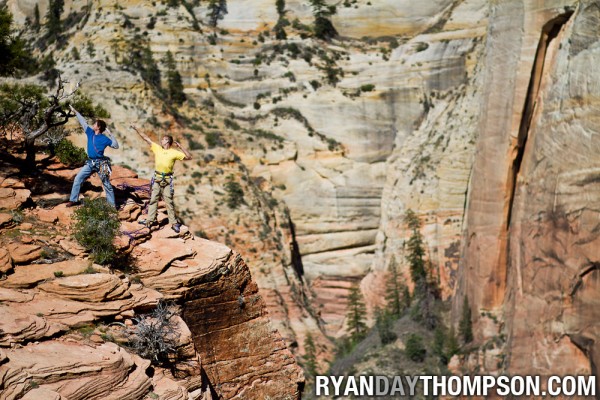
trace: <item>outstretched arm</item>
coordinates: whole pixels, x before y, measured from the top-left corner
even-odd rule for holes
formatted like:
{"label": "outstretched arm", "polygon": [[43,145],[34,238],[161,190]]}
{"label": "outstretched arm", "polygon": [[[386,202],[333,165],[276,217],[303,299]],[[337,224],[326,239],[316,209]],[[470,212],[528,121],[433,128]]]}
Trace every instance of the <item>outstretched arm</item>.
{"label": "outstretched arm", "polygon": [[76,111],[72,105],[69,105],[70,109],[75,113],[77,119],[84,131],[85,132],[89,125],[88,124],[84,117],[78,112]]}
{"label": "outstretched arm", "polygon": [[188,150],[183,148],[178,141],[174,141],[175,145],[185,154],[185,156],[184,160],[190,160],[192,159],[192,155],[191,154]]}
{"label": "outstretched arm", "polygon": [[152,142],[150,138],[145,134],[141,132],[140,132],[133,124],[129,126],[145,141],[150,145],[152,145]]}
{"label": "outstretched arm", "polygon": [[119,145],[115,137],[108,127],[107,126],[105,130],[111,140],[111,142],[110,147],[116,149],[120,148],[119,147]]}

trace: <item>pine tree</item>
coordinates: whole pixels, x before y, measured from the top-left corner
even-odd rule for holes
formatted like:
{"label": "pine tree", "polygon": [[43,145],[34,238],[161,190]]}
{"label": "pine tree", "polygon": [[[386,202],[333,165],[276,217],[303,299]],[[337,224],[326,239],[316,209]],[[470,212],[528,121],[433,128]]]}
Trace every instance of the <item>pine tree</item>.
{"label": "pine tree", "polygon": [[228,13],[226,0],[209,0],[208,8],[208,12],[209,24],[211,27],[216,28],[219,20],[223,19],[226,14]]}
{"label": "pine tree", "polygon": [[315,36],[321,39],[328,40],[338,35],[337,32],[330,19],[337,11],[335,5],[328,5],[325,0],[308,0],[313,9],[313,15],[315,19],[313,28]]}
{"label": "pine tree", "polygon": [[359,341],[365,336],[367,328],[365,321],[366,312],[366,308],[359,286],[355,285],[350,290],[348,297],[348,311],[346,316],[348,320],[347,324],[350,334],[350,338],[353,343],[357,343]]}
{"label": "pine tree", "polygon": [[0,76],[18,75],[20,72],[33,73],[37,67],[37,62],[31,55],[31,51],[23,40],[17,35],[13,31],[12,27],[13,17],[7,7],[0,5]]}
{"label": "pine tree", "polygon": [[284,16],[285,10],[285,0],[276,0],[276,6],[277,12],[280,17]]}
{"label": "pine tree", "polygon": [[156,63],[153,58],[153,54],[151,48],[147,46],[144,48],[142,48],[140,61],[141,65],[140,70],[142,79],[156,89],[161,87],[161,76],[160,71]]}
{"label": "pine tree", "polygon": [[394,256],[392,256],[389,266],[389,276],[388,280],[386,284],[386,290],[385,299],[387,303],[387,312],[396,317],[400,317],[403,310],[401,296],[402,296],[398,274],[396,260]]}
{"label": "pine tree", "polygon": [[408,309],[411,305],[411,295],[408,286],[404,285],[403,286],[402,306],[405,310]]}
{"label": "pine tree", "polygon": [[465,294],[463,301],[462,316],[459,325],[459,333],[462,339],[465,344],[469,343],[473,341],[473,336],[471,315],[471,311],[468,298]]}
{"label": "pine tree", "polygon": [[287,34],[284,28],[289,25],[289,21],[285,17],[285,0],[276,0],[276,7],[279,18],[274,28],[275,35],[277,40],[283,40],[287,39]]}
{"label": "pine tree", "polygon": [[47,26],[48,30],[47,37],[50,39],[55,39],[62,31],[61,15],[63,11],[64,7],[64,0],[50,0],[46,17],[47,21]]}
{"label": "pine tree", "polygon": [[456,337],[456,334],[453,326],[452,326],[449,333],[446,337],[446,356],[449,361],[453,356],[459,352],[460,347],[458,341]]}
{"label": "pine tree", "polygon": [[384,345],[392,342],[397,339],[397,335],[393,331],[393,321],[395,316],[384,310],[376,308],[375,312],[376,318],[376,325],[379,336],[382,344]]}
{"label": "pine tree", "polygon": [[184,93],[184,89],[181,76],[177,70],[175,61],[172,54],[169,50],[164,57],[163,63],[166,65],[167,69],[168,97],[173,103],[177,105],[181,105],[187,99]]}
{"label": "pine tree", "polygon": [[40,27],[40,14],[39,10],[38,3],[36,3],[34,9],[34,18],[33,27],[35,31],[39,31]]}
{"label": "pine tree", "polygon": [[305,353],[304,358],[306,371],[311,377],[315,377],[318,373],[317,366],[317,353],[315,344],[312,335],[308,332],[305,341]]}
{"label": "pine tree", "polygon": [[414,307],[412,311],[413,317],[429,329],[434,329],[437,325],[439,321],[436,309],[437,299],[439,295],[436,285],[429,281],[426,266],[424,241],[420,232],[421,224],[419,218],[412,210],[408,209],[405,214],[405,221],[411,233],[410,239],[406,242],[406,258],[409,263],[411,276],[414,284],[414,296],[418,302],[418,306]]}
{"label": "pine tree", "polygon": [[437,356],[442,364],[447,364],[448,360],[446,352],[446,341],[447,343],[446,333],[444,327],[441,325],[435,328],[434,335],[434,340],[432,348],[433,350],[433,354]]}
{"label": "pine tree", "polygon": [[421,224],[417,215],[410,209],[408,209],[405,214],[405,221],[411,231],[411,236],[406,244],[407,248],[407,261],[409,261],[411,277],[415,285],[415,290],[420,291],[424,289],[423,285],[425,284],[427,276],[426,273],[424,256],[425,254],[423,238],[420,232]]}
{"label": "pine tree", "polygon": [[209,0],[207,17],[208,19],[208,25],[213,28],[213,33],[209,37],[209,43],[212,45],[216,45],[217,35],[216,30],[218,23],[218,21],[224,18],[224,15],[228,13],[226,0]]}

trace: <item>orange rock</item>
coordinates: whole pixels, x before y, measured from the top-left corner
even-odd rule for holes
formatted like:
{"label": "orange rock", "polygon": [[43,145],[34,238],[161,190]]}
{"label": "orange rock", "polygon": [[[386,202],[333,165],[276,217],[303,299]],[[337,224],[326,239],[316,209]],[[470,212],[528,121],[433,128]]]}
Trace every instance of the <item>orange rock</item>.
{"label": "orange rock", "polygon": [[100,343],[104,343],[104,341],[101,336],[97,334],[94,334],[89,337],[89,338],[92,342],[100,344]]}
{"label": "orange rock", "polygon": [[131,297],[126,285],[120,279],[114,275],[98,273],[99,274],[87,274],[65,277],[46,282],[38,286],[42,290],[48,293],[52,293],[60,297],[79,301],[94,302],[94,303]]}
{"label": "orange rock", "polygon": [[12,260],[10,254],[7,249],[3,248],[0,248],[0,274],[5,274],[10,271],[13,269]]}
{"label": "orange rock", "polygon": [[23,400],[63,400],[63,397],[58,393],[54,391],[44,388],[35,388],[35,389],[28,391],[22,399]]}
{"label": "orange rock", "polygon": [[62,249],[75,256],[79,256],[86,253],[86,249],[77,242],[73,240],[68,239],[64,239],[59,242],[59,244]]}
{"label": "orange rock", "polygon": [[12,215],[8,213],[0,213],[0,227],[3,227],[10,224],[12,221]]}
{"label": "orange rock", "polygon": [[3,388],[3,396],[10,399],[23,397],[34,381],[40,388],[59,393],[63,398],[73,400],[83,400],[92,398],[131,399],[143,398],[151,386],[152,382],[145,372],[151,362],[128,353],[113,343],[105,343],[95,347],[78,344],[55,341],[47,341],[42,343],[29,345],[21,349],[11,349],[6,353],[11,362],[0,366],[0,384]]}
{"label": "orange rock", "polygon": [[87,261],[78,259],[73,259],[56,263],[18,266],[13,274],[9,275],[7,279],[0,282],[0,286],[8,288],[30,288],[45,280],[55,278],[55,273],[62,272],[62,276],[67,276],[80,274],[88,265]]}
{"label": "orange rock", "polygon": [[59,213],[53,209],[41,209],[37,211],[37,213],[38,217],[41,221],[49,223],[53,223],[57,222],[59,218],[57,214]]}
{"label": "orange rock", "polygon": [[24,244],[12,243],[7,246],[11,256],[13,260],[16,264],[22,264],[30,262],[35,260],[39,258],[42,254],[42,250],[40,246],[34,245],[28,244],[30,245]]}
{"label": "orange rock", "polygon": [[31,244],[35,241],[34,240],[31,236],[25,235],[21,237],[21,242],[24,244]]}
{"label": "orange rock", "polygon": [[114,180],[118,179],[129,178],[138,178],[138,174],[130,169],[117,165],[112,166],[111,182]]}
{"label": "orange rock", "polygon": [[0,209],[18,209],[30,198],[31,192],[26,189],[17,189],[2,187],[0,187]]}

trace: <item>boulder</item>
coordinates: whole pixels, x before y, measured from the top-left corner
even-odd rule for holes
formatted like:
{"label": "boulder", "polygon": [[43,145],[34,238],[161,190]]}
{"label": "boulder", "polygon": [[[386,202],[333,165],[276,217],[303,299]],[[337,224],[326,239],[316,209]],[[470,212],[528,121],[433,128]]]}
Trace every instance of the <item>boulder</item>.
{"label": "boulder", "polygon": [[41,257],[42,253],[42,249],[40,246],[31,244],[9,243],[7,248],[15,264],[24,264],[29,263]]}
{"label": "boulder", "polygon": [[0,187],[0,209],[18,209],[30,198],[31,192],[26,189],[16,189],[5,187]]}
{"label": "boulder", "polygon": [[4,248],[0,248],[0,274],[5,274],[13,269],[13,265],[11,256],[7,249]]}
{"label": "boulder", "polygon": [[91,274],[77,275],[61,278],[46,282],[38,286],[42,291],[54,294],[61,297],[73,300],[96,303],[131,297],[127,287],[118,277],[114,275],[98,273],[99,274]]}
{"label": "boulder", "polygon": [[70,343],[53,340],[8,350],[6,353],[11,362],[0,366],[0,385],[3,389],[3,399],[14,400],[23,397],[32,386],[45,390],[49,393],[57,393],[63,398],[73,400],[98,400],[102,399],[119,400],[139,400],[149,391],[152,382],[145,372],[150,362],[128,353],[114,343],[106,343],[93,347],[76,343]]}
{"label": "boulder", "polygon": [[5,227],[8,225],[10,225],[12,222],[12,215],[8,213],[2,213],[4,212],[0,213],[0,228]]}

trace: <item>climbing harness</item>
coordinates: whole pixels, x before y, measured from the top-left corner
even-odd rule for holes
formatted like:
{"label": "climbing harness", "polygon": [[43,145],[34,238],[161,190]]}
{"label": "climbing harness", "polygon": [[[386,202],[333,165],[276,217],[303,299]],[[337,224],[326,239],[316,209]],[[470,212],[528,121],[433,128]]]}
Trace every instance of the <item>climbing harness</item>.
{"label": "climbing harness", "polygon": [[[102,181],[109,179],[112,172],[111,167],[111,158],[104,156],[96,158],[89,158],[87,162],[91,162],[90,166],[94,172],[95,170]],[[101,154],[95,144],[96,135],[94,134],[92,137],[92,144],[97,155]]]}
{"label": "climbing harness", "polygon": [[162,182],[166,180],[167,176],[170,180],[169,184],[172,197],[174,194],[174,178],[173,173],[166,173],[155,171],[152,177],[150,187],[152,188],[153,187],[155,182],[157,181],[156,178],[160,178],[161,179],[157,182]]}
{"label": "climbing harness", "polygon": [[111,165],[111,161],[109,157],[103,157],[99,158],[88,158],[86,164],[95,172],[99,175],[100,179],[104,181],[104,180],[109,179],[110,175],[112,172]]}

